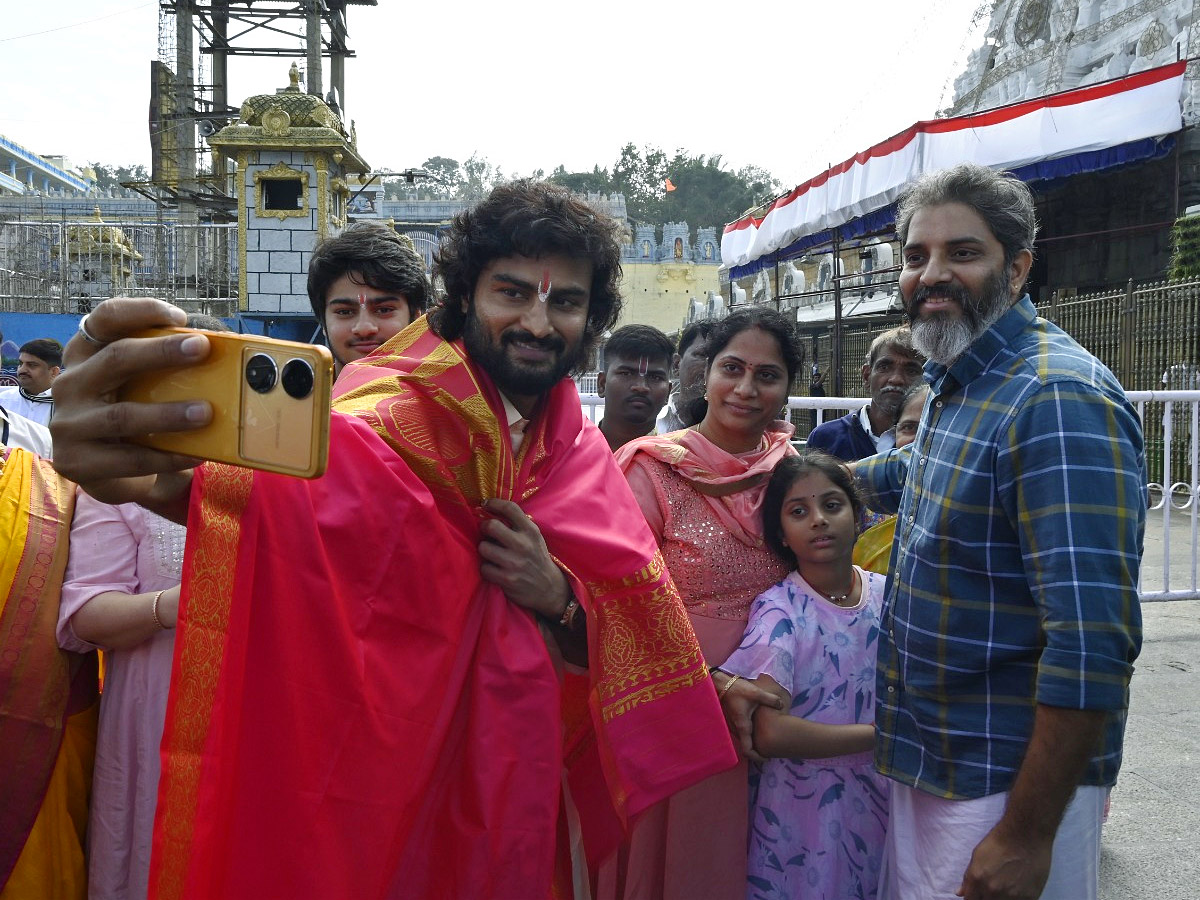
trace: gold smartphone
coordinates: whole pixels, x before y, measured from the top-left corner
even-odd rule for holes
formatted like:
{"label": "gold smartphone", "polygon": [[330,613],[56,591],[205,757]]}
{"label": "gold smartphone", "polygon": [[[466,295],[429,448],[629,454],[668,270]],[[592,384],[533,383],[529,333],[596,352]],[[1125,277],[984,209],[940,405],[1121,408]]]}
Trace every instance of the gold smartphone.
{"label": "gold smartphone", "polygon": [[[150,434],[130,440],[158,449],[230,464],[313,479],[324,473],[327,464],[333,360],[328,348],[246,334],[203,331],[211,346],[209,357],[193,366],[161,370],[136,376],[121,387],[119,400],[156,403],[204,399],[213,407],[213,422],[199,430]],[[186,328],[165,328],[142,331],[136,337],[157,337],[194,331]]]}

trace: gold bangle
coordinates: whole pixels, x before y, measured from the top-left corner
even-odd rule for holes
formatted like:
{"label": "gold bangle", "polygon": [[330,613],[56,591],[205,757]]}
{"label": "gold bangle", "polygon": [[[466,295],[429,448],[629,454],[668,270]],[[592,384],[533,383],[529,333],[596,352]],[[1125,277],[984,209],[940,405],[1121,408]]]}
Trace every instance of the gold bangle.
{"label": "gold bangle", "polygon": [[735,682],[741,678],[739,675],[733,674],[730,679],[726,684],[718,693],[718,700],[722,701]]}
{"label": "gold bangle", "polygon": [[166,589],[158,591],[153,598],[151,614],[153,623],[161,630],[168,630],[159,617],[158,612],[159,603],[162,595]]}

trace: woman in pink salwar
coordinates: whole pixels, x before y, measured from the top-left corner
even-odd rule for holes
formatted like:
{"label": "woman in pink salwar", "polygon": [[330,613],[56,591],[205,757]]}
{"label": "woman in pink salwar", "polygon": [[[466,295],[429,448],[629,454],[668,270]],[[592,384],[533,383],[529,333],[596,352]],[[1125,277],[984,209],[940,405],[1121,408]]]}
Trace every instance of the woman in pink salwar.
{"label": "woman in pink salwar", "polygon": [[[795,452],[790,443],[793,427],[779,418],[803,356],[793,325],[775,311],[756,308],[735,312],[717,325],[710,340],[704,412],[695,428],[637,440],[622,447],[616,456],[657,540],[682,597],[708,666],[717,668],[739,644],[754,597],[785,576],[787,568],[763,541],[760,508],[766,483],[777,461]],[[652,807],[637,820],[626,843],[599,870],[596,895],[607,900],[696,900],[741,900],[745,897],[748,824],[748,775],[745,757],[737,767],[714,776]],[[753,758],[747,720],[755,703],[772,701],[743,680],[716,671],[713,679],[742,752]]]}
{"label": "woman in pink salwar", "polygon": [[61,648],[77,652],[104,650],[105,668],[88,835],[88,879],[90,900],[140,900],[146,896],[159,774],[159,752],[171,673],[176,618],[183,558],[185,529],[131,503],[110,507],[79,491],[70,534],[70,549],[59,615],[58,638]]}

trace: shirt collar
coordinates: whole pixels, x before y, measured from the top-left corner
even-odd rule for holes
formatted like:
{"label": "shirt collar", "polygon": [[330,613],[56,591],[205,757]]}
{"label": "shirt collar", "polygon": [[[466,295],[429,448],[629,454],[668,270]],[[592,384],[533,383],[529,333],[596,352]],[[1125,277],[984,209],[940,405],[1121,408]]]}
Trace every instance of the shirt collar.
{"label": "shirt collar", "polygon": [[43,392],[35,394],[27,392],[23,386],[18,386],[20,396],[31,402],[52,403],[53,399],[51,393],[52,388],[48,388]]}
{"label": "shirt collar", "polygon": [[520,420],[525,418],[505,394],[500,394],[506,416],[506,424],[510,429]]}
{"label": "shirt collar", "polygon": [[864,431],[874,443],[878,453],[891,449],[894,445],[894,433],[887,429],[877,436],[873,431],[873,427],[869,415],[870,403],[860,409],[859,414],[860,423]]}
{"label": "shirt collar", "polygon": [[1020,333],[1030,326],[1037,314],[1027,293],[971,344],[963,354],[948,367],[931,361],[925,364],[926,378],[935,394],[945,393],[960,385],[968,384],[985,371],[998,354],[1012,345]]}
{"label": "shirt collar", "polygon": [[500,393],[506,417],[506,423],[514,453],[519,450],[524,438],[525,432],[529,422],[513,404],[506,395]]}

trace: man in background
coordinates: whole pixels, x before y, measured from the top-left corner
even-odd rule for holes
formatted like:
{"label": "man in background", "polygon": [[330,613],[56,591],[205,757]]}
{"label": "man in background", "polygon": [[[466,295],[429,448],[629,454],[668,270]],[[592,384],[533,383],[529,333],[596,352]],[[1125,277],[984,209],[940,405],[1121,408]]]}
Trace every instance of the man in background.
{"label": "man in background", "polygon": [[597,378],[597,392],[604,397],[604,417],[598,425],[613,451],[631,440],[654,432],[657,417],[667,400],[670,387],[669,373],[675,348],[668,337],[658,329],[644,325],[627,325],[614,332],[604,347],[604,369]]}
{"label": "man in background", "polygon": [[385,225],[377,223],[356,223],[336,236],[321,242],[314,250],[309,267],[307,289],[315,317],[324,330],[339,373],[347,363],[367,356],[421,315],[428,304],[430,290],[423,261],[413,248],[410,241]]}
{"label": "man in background", "polygon": [[704,380],[707,363],[707,347],[715,321],[706,319],[697,321],[686,327],[680,337],[677,351],[673,361],[673,372],[678,380],[677,387],[671,394],[656,423],[656,433],[663,434],[689,427],[697,423],[691,412],[692,404],[704,394]]}
{"label": "man in background", "polygon": [[838,419],[821,424],[814,429],[807,440],[807,447],[823,450],[844,461],[850,462],[890,449],[894,446],[894,434],[891,430],[903,396],[907,388],[922,377],[922,359],[912,345],[912,333],[906,325],[882,333],[873,340],[861,371],[862,381],[870,393],[871,403]]}
{"label": "man in background", "polygon": [[16,377],[19,383],[17,387],[0,388],[0,405],[10,412],[24,417],[44,426],[48,425],[53,413],[52,383],[61,371],[63,347],[56,340],[44,338],[29,341],[20,347],[18,367]]}

